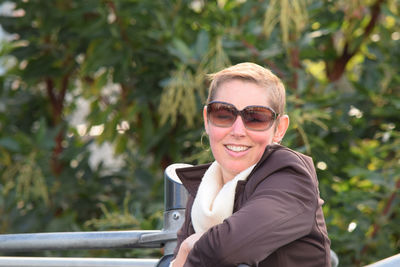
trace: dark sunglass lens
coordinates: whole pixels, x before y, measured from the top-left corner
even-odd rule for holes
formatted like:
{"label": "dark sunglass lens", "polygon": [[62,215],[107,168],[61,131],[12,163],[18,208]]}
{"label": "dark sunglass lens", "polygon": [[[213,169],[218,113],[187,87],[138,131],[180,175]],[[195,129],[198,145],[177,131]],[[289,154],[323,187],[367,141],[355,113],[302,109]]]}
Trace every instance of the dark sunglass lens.
{"label": "dark sunglass lens", "polygon": [[236,118],[236,115],[234,109],[228,105],[219,103],[211,103],[208,107],[208,112],[210,121],[214,124],[221,127],[228,127],[232,125]]}
{"label": "dark sunglass lens", "polygon": [[254,107],[253,108],[249,108],[244,110],[244,112],[242,112],[244,118],[244,122],[247,128],[254,130],[266,130],[271,126],[274,119],[274,117],[273,113],[269,110],[265,108],[259,107],[261,108]]}

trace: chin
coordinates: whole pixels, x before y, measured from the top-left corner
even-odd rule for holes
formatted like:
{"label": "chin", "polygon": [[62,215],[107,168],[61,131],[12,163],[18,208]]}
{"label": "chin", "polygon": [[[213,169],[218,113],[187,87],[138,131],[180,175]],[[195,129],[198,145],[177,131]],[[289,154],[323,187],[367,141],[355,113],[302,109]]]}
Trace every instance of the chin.
{"label": "chin", "polygon": [[231,166],[230,168],[228,165],[228,169],[232,170],[232,172],[236,175],[245,170],[253,164],[241,164],[239,165]]}

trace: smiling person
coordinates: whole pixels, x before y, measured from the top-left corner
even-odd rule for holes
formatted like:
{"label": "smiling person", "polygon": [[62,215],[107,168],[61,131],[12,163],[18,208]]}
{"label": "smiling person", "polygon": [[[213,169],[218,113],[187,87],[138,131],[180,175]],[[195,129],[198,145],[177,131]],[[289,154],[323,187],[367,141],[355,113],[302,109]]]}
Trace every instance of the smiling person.
{"label": "smiling person", "polygon": [[278,267],[309,266],[321,267],[330,266],[330,244],[321,207],[323,203],[319,196],[318,183],[314,166],[311,158],[280,145],[289,124],[289,117],[284,113],[285,105],[285,89],[281,81],[269,70],[252,63],[240,63],[210,75],[211,81],[207,103],[203,110],[204,126],[209,138],[212,153],[215,159],[213,163],[177,169],[176,172],[189,194],[184,224],[178,233],[178,240],[171,266],[176,267],[183,266],[210,267],[237,266],[241,264]]}

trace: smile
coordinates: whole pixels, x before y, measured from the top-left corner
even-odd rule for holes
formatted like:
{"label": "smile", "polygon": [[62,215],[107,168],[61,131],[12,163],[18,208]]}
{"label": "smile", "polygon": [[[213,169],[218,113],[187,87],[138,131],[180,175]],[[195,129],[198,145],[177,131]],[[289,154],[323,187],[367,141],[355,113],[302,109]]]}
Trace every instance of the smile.
{"label": "smile", "polygon": [[251,147],[245,146],[240,146],[230,145],[226,145],[225,147],[230,150],[236,152],[240,152],[248,150]]}

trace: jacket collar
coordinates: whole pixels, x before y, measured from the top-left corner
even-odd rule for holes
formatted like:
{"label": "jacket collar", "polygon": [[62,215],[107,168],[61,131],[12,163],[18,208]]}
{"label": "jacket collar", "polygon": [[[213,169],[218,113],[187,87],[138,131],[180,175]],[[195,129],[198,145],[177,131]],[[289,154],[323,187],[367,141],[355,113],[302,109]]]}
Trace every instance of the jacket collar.
{"label": "jacket collar", "polygon": [[194,197],[196,196],[199,185],[204,174],[207,170],[211,164],[212,163],[207,163],[209,164],[204,164],[191,167],[180,168],[175,170],[182,183],[188,192]]}
{"label": "jacket collar", "polygon": [[261,158],[257,163],[253,170],[249,175],[249,177],[257,170],[259,166],[264,164],[264,163],[273,152],[282,148],[282,147],[284,147],[279,144],[272,144],[267,146]]}
{"label": "jacket collar", "polygon": [[[196,196],[199,185],[205,173],[211,164],[212,163],[207,163],[209,164],[204,164],[191,167],[179,168],[175,170],[177,175],[188,192],[190,194],[194,197]],[[283,147],[277,144],[273,144],[267,146],[260,160],[253,169],[249,175],[249,179],[258,168],[269,156],[273,152]]]}

